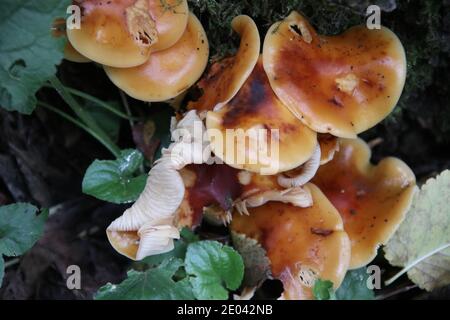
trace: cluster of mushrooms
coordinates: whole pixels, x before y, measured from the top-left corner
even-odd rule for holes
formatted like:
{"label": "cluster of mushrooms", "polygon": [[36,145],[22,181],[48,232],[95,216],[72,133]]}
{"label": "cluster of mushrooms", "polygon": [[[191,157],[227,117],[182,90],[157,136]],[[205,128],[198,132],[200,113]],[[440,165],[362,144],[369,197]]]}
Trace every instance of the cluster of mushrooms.
{"label": "cluster of mushrooms", "polygon": [[[414,174],[404,162],[395,158],[385,158],[375,166],[370,163],[371,149],[357,135],[382,121],[394,108],[402,92],[406,74],[405,52],[399,40],[389,29],[370,30],[363,26],[356,26],[337,36],[319,36],[302,15],[293,11],[287,18],[272,25],[265,37],[261,54],[261,41],[257,27],[250,17],[243,15],[233,18],[232,28],[240,37],[240,45],[234,55],[213,62],[196,86],[202,93],[198,100],[188,102],[186,112],[174,118],[171,125],[174,132],[183,132],[162,154],[150,171],[145,189],[136,202],[108,227],[107,234],[112,246],[120,253],[135,260],[172,250],[182,227],[196,228],[204,219],[211,223],[229,225],[230,230],[256,240],[266,251],[271,264],[271,277],[282,281],[284,289],[281,299],[311,299],[314,282],[318,278],[332,281],[337,290],[347,271],[367,265],[375,257],[378,247],[389,239],[403,219],[411,203],[416,186]],[[184,92],[199,79],[207,63],[208,43],[202,27],[193,14],[188,12],[186,1],[164,1],[171,9],[163,12],[158,1],[88,1],[82,1],[83,9],[82,29],[68,31],[68,37],[75,50],[92,60],[103,64],[108,75],[115,84],[131,96],[146,101],[159,101],[171,99]],[[242,163],[235,161],[235,154],[244,155],[247,159],[257,152],[255,145],[237,142],[230,147],[208,133],[210,129],[224,133],[231,129],[251,130],[255,128],[277,129],[279,134],[266,137],[266,143],[277,143],[280,149],[277,157]],[[266,174],[263,169],[274,162],[276,171]],[[206,133],[200,137],[193,132],[195,127]],[[212,155],[223,163],[211,162]]]}
{"label": "cluster of mushrooms", "polygon": [[209,46],[205,32],[198,18],[190,12],[186,0],[74,0],[74,4],[79,5],[81,12],[81,23],[80,28],[67,28],[66,32],[68,40],[65,50],[65,59],[74,62],[95,62],[103,65],[107,75],[114,84],[133,98],[151,102],[168,100],[177,96],[184,92],[199,79],[207,66],[209,54]]}

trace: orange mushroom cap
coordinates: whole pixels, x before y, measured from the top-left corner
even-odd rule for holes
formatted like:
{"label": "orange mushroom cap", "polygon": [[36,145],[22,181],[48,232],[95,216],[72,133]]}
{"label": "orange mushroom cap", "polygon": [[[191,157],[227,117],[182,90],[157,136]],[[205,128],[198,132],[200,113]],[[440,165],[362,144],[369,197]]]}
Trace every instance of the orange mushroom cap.
{"label": "orange mushroom cap", "polygon": [[350,257],[350,242],[346,233],[343,229],[342,219],[337,211],[317,187],[311,183],[304,186],[311,192],[313,199],[313,206],[306,208],[302,208],[279,202],[270,202],[260,207],[249,209],[250,215],[246,216],[235,213],[231,225],[231,230],[245,235],[258,241],[266,251],[271,264],[272,277],[283,281],[284,291],[282,298],[287,299],[313,299],[312,289],[315,279],[320,278],[332,281],[336,290],[340,285],[348,268]]}
{"label": "orange mushroom cap", "polygon": [[92,62],[91,60],[84,56],[74,49],[70,42],[67,42],[64,49],[64,58],[69,61],[79,63],[87,63]]}
{"label": "orange mushroom cap", "polygon": [[274,174],[295,168],[307,161],[311,156],[317,144],[316,133],[298,121],[277,98],[271,88],[260,59],[249,77],[234,98],[217,111],[208,111],[206,121],[212,151],[227,164],[233,167],[263,174]]}
{"label": "orange mushroom cap", "polygon": [[199,111],[212,110],[216,107],[221,107],[234,97],[249,76],[257,62],[260,52],[260,39],[257,27],[253,20],[249,17],[245,15],[239,15],[232,20],[232,29],[241,36],[240,46],[235,56],[226,58],[214,63],[210,68],[208,72],[197,85],[203,92],[202,96],[196,101],[188,103],[188,109],[195,109]]}
{"label": "orange mushroom cap", "polygon": [[263,50],[264,66],[273,89],[282,102],[300,119],[313,130],[322,133],[330,133],[338,137],[351,138],[377,124],[389,114],[395,106],[403,90],[406,74],[406,62],[404,49],[400,41],[392,31],[383,27],[379,30],[370,30],[364,26],[356,26],[337,36],[328,36],[318,35],[304,17],[294,11],[284,20],[273,25],[268,31],[264,41]]}
{"label": "orange mushroom cap", "polygon": [[108,76],[115,85],[132,97],[140,100],[152,102],[168,100],[177,96],[186,90],[198,80],[203,72],[207,64],[209,52],[209,47],[207,38],[204,30],[200,22],[194,14],[190,13],[187,27],[181,39],[173,46],[166,50],[153,53],[145,64],[131,68],[117,68],[105,66],[104,68]]}
{"label": "orange mushroom cap", "polygon": [[69,40],[74,48],[83,55],[94,61],[105,65],[124,68],[137,66],[146,62],[152,52],[166,49],[176,43],[182,35],[186,27],[188,18],[188,8],[186,0],[166,0],[162,6],[160,0],[85,0],[78,4],[81,8],[82,15],[81,20],[81,28],[75,28],[67,30]]}
{"label": "orange mushroom cap", "polygon": [[188,23],[189,15],[189,10],[187,0],[149,0],[149,8],[150,14],[156,24],[156,28],[158,33],[158,40],[151,48],[153,53],[154,52],[168,49],[177,43],[183,35]]}
{"label": "orange mushroom cap", "polygon": [[107,237],[112,247],[121,254],[125,256],[130,259],[135,260],[139,246],[140,238],[137,231],[120,232],[116,232],[106,231]]}
{"label": "orange mushroom cap", "polygon": [[318,186],[340,213],[344,222],[344,227],[350,238],[352,245],[352,254],[350,268],[358,268],[367,264],[375,257],[379,245],[386,243],[402,221],[412,201],[416,183],[414,174],[406,164],[397,158],[385,158],[375,166],[370,163],[371,151],[367,144],[361,139],[350,140],[341,138],[339,150],[332,161],[320,167],[313,181]]}

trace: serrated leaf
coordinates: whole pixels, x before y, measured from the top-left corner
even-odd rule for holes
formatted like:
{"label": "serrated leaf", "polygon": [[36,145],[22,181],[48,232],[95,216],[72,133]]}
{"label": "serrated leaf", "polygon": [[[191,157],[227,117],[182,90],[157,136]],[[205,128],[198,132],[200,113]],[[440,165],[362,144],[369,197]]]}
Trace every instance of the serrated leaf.
{"label": "serrated leaf", "polygon": [[260,285],[264,281],[269,278],[271,272],[270,265],[270,261],[267,256],[266,251],[255,239],[248,238],[244,234],[240,234],[235,232],[231,232],[232,240],[234,248],[239,252],[243,259],[244,265],[245,266],[244,277],[242,284],[245,287],[252,287]]}
{"label": "serrated leaf", "polygon": [[373,290],[368,288],[367,284],[367,280],[369,276],[365,267],[357,269],[348,271],[341,285],[336,292],[336,298],[339,300],[374,300],[374,294]]}
{"label": "serrated leaf", "polygon": [[135,201],[142,192],[145,186],[147,178],[146,174],[137,175],[137,172],[142,164],[144,159],[142,154],[136,150],[128,149],[122,151],[120,157],[115,160],[95,160],[86,171],[82,185],[83,192],[102,200],[114,203],[126,203]]}
{"label": "serrated leaf", "polygon": [[399,273],[386,283],[390,283],[400,275],[407,271],[409,278],[420,287],[429,291],[435,288],[450,284],[450,211],[448,206],[450,199],[450,171],[446,170],[434,179],[429,179],[415,196],[412,206],[399,228],[384,249],[386,258],[393,265],[405,268]]}
{"label": "serrated leaf", "polygon": [[316,300],[336,300],[336,298],[333,287],[333,282],[332,282],[328,280],[317,279],[314,284],[313,290],[313,294]]}
{"label": "serrated leaf", "polygon": [[0,32],[1,36],[0,47],[0,106],[10,111],[15,110],[29,115],[34,109],[36,104],[35,94],[42,84],[56,73],[56,67],[61,61],[63,57],[64,38],[54,38],[51,33],[51,29],[54,19],[58,17],[65,17],[67,6],[71,4],[71,0],[48,0],[44,1],[28,0],[1,0],[0,5]]}
{"label": "serrated leaf", "polygon": [[209,299],[224,300],[228,298],[228,293],[227,289],[232,290],[236,290],[240,285],[242,281],[244,272],[244,266],[242,258],[233,248],[223,245],[216,241],[210,241],[206,240],[190,244],[187,251],[185,262],[186,272],[191,276],[190,281],[192,285],[194,294],[197,299]]}
{"label": "serrated leaf", "polygon": [[96,300],[194,300],[191,286],[187,278],[176,282],[172,278],[184,263],[179,259],[169,259],[159,266],[159,267],[142,272],[132,270],[128,272],[127,278],[122,283],[115,285],[110,283],[100,288],[95,297]]}
{"label": "serrated leaf", "polygon": [[48,211],[44,211],[39,215],[35,215],[38,210],[34,205],[24,203],[18,203],[0,207],[0,254],[8,256],[17,256],[24,253],[33,246],[42,234],[45,222],[48,216]]}

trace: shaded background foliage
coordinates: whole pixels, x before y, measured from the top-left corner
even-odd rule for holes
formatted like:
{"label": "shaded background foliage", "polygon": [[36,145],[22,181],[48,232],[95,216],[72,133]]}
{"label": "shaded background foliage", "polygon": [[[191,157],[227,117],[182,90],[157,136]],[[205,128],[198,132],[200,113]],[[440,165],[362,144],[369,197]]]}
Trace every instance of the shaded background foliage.
{"label": "shaded background foliage", "polygon": [[[0,205],[20,201],[31,202],[41,207],[52,207],[54,214],[49,219],[44,236],[32,250],[21,259],[20,263],[7,269],[4,284],[0,291],[0,298],[8,299],[23,298],[91,298],[98,287],[109,281],[118,283],[125,275],[127,261],[116,253],[108,244],[104,231],[109,222],[123,211],[124,207],[104,203],[88,197],[81,197],[81,181],[85,170],[94,158],[104,159],[110,156],[96,141],[76,127],[39,107],[31,117],[9,112],[0,108]],[[378,4],[382,10],[381,23],[392,29],[400,38],[407,52],[408,72],[406,87],[397,107],[392,115],[382,123],[363,135],[366,140],[377,139],[379,143],[374,149],[374,160],[391,155],[399,156],[412,167],[420,181],[450,167],[450,99],[450,0],[222,0],[189,0],[190,7],[201,19],[209,38],[212,56],[228,55],[236,48],[239,39],[232,33],[230,26],[231,19],[238,14],[248,14],[254,18],[263,36],[272,23],[283,18],[292,10],[298,10],[308,17],[321,34],[337,34],[356,24],[365,23],[365,10],[369,4]],[[120,101],[118,90],[105,76],[103,70],[94,64],[80,65],[64,61],[59,68],[58,75],[64,83],[107,101]],[[132,128],[127,121],[122,121],[118,140],[122,148],[138,146],[150,159],[156,145],[141,145],[139,137],[142,133],[138,124]],[[169,121],[170,113],[160,112],[168,106],[154,105],[150,109],[143,103],[129,98],[134,115],[161,123]],[[69,264],[77,264],[87,271],[83,276],[81,291],[67,291],[65,267]],[[63,109],[67,108],[54,91],[43,88],[38,94],[39,99]],[[405,294],[392,297],[425,297],[421,291],[411,290]],[[429,297],[448,296],[448,290],[443,289]],[[158,132],[158,143],[167,139],[163,132]],[[375,263],[386,267],[383,257],[377,257]],[[408,281],[404,279],[395,285],[399,287],[407,287]],[[269,283],[264,286],[272,290],[277,284]],[[397,290],[395,286],[387,291]]]}

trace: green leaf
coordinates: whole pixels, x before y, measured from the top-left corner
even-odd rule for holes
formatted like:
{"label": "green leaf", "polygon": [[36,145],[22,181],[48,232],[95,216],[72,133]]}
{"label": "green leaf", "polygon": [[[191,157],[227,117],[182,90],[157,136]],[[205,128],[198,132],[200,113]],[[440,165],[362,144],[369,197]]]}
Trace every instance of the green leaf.
{"label": "green leaf", "polygon": [[313,290],[313,294],[316,300],[336,300],[336,298],[333,287],[333,282],[332,282],[328,280],[317,279],[314,284]]}
{"label": "green leaf", "polygon": [[2,285],[2,283],[4,275],[4,260],[2,255],[0,253],[0,288]]}
{"label": "green leaf", "polygon": [[175,274],[183,264],[182,260],[178,259],[170,259],[156,268],[148,270],[144,272],[138,272],[133,270],[129,271],[127,279],[121,283],[116,285],[109,283],[101,288],[99,290],[95,296],[95,300],[194,300],[192,288],[187,278],[176,282],[172,279]]}
{"label": "green leaf", "polygon": [[243,259],[245,268],[243,284],[244,287],[251,287],[258,286],[267,279],[268,279],[271,273],[270,265],[270,261],[267,256],[266,251],[256,240],[247,237],[243,234],[239,234],[235,232],[231,232],[232,240],[234,248],[239,252]]}
{"label": "green leaf", "polygon": [[176,240],[174,243],[174,249],[171,251],[164,253],[156,255],[149,256],[138,262],[141,263],[147,264],[146,265],[154,267],[159,265],[165,261],[172,258],[177,258],[183,260],[185,259],[187,249],[188,245],[184,240],[180,239],[181,240]]}
{"label": "green leaf", "polygon": [[343,282],[336,292],[336,298],[339,300],[374,300],[374,294],[373,290],[368,288],[367,284],[367,280],[369,276],[365,267],[353,270],[349,270],[346,275]]}
{"label": "green leaf", "polygon": [[190,243],[196,242],[201,239],[196,235],[188,228],[184,227],[180,233],[181,239],[175,240],[174,245],[174,250],[161,254],[149,256],[138,262],[143,263],[149,266],[156,266],[167,260],[171,258],[176,258],[184,260],[186,255],[187,248]]}
{"label": "green leaf", "polygon": [[180,235],[184,240],[185,242],[189,243],[193,243],[199,241],[201,241],[200,240],[199,236],[195,234],[192,230],[186,227],[185,227],[181,230]]}
{"label": "green leaf", "polygon": [[[84,106],[86,111],[94,118],[99,126],[115,143],[118,139],[121,119],[116,115],[109,111],[103,108],[101,108],[96,104],[90,101],[87,101]],[[118,102],[114,101],[108,101],[108,105],[117,110],[120,110],[120,106]]]}
{"label": "green leaf", "polygon": [[450,284],[450,211],[448,206],[450,197],[450,171],[446,170],[436,177],[427,181],[415,196],[411,209],[397,231],[385,247],[385,256],[392,265],[403,267],[402,271],[385,283],[390,284],[406,271],[410,279],[420,287],[429,291],[442,286]]}
{"label": "green leaf", "polygon": [[56,73],[56,67],[61,61],[63,57],[64,38],[54,38],[51,33],[51,29],[54,19],[58,17],[65,17],[67,6],[71,4],[71,0],[48,0],[44,1],[28,0],[1,0],[0,5],[0,32],[1,36],[0,47],[0,105],[7,110],[29,114],[34,110],[36,103],[35,93],[46,81]]}
{"label": "green leaf", "polygon": [[102,200],[114,203],[126,203],[135,201],[143,190],[145,186],[147,178],[146,174],[136,176],[136,174],[143,163],[143,155],[137,150],[128,149],[121,151],[120,157],[115,160],[95,160],[87,170],[83,180],[82,187],[83,192]]}
{"label": "green leaf", "polygon": [[43,211],[40,215],[36,215],[38,209],[32,205],[24,203],[18,203],[0,207],[0,254],[3,254],[7,256],[17,256],[24,253],[33,246],[42,234],[45,222],[48,216],[48,210]]}
{"label": "green leaf", "polygon": [[187,251],[185,262],[186,272],[191,276],[190,281],[193,287],[194,296],[198,299],[220,299],[224,300],[228,298],[228,293],[227,289],[232,290],[236,290],[240,285],[242,281],[244,273],[244,264],[241,256],[232,248],[215,241],[206,240],[190,244]]}

